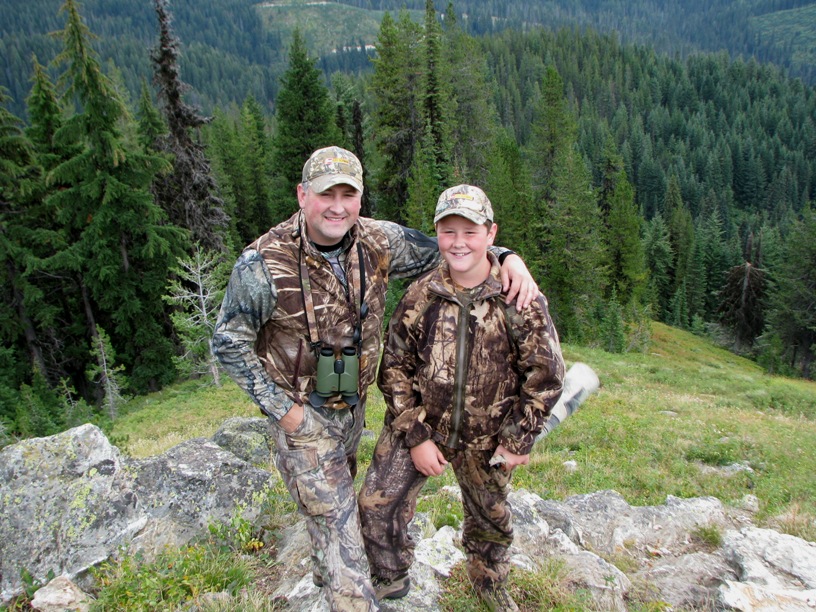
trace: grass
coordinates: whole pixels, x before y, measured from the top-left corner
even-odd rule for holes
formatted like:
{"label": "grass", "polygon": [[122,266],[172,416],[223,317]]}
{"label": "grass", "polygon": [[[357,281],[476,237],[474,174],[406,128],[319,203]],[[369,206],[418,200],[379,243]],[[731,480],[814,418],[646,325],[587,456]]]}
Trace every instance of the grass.
{"label": "grass", "polygon": [[[654,323],[651,349],[645,354],[611,354],[585,347],[563,346],[568,365],[580,361],[589,364],[600,376],[601,388],[577,412],[534,448],[530,465],[514,473],[513,487],[528,489],[547,499],[562,500],[572,495],[614,488],[632,505],[664,504],[667,495],[682,497],[713,496],[735,507],[749,494],[756,497],[755,523],[816,542],[816,439],[816,383],[768,376],[755,364],[716,347],[691,334]],[[158,454],[187,438],[210,435],[229,416],[260,416],[257,410],[231,380],[218,389],[199,382],[187,382],[131,402],[114,425],[112,437],[125,452],[137,458]],[[538,574],[513,570],[511,589],[526,609],[587,610],[586,595],[568,590],[557,565],[543,566]],[[450,469],[442,475],[429,481],[418,504],[436,526],[460,524],[460,503],[443,488],[456,482]],[[386,408],[378,390],[371,388],[366,425],[374,433],[364,437],[359,453],[358,485],[366,472]],[[462,566],[445,583],[442,610],[480,610]],[[270,530],[285,524],[294,509],[282,486],[263,510]],[[232,525],[236,560],[246,558],[246,543],[255,540],[243,524]],[[715,547],[722,534],[712,529],[701,529],[693,535],[702,547]],[[273,609],[252,603],[254,588],[241,590],[244,610]],[[663,610],[645,591],[637,610]],[[271,560],[271,546],[253,556]],[[254,567],[259,576],[270,576],[270,569]],[[128,567],[125,577],[138,575],[136,567]],[[563,463],[574,460],[577,469],[567,469]],[[220,609],[215,601],[207,609]]]}

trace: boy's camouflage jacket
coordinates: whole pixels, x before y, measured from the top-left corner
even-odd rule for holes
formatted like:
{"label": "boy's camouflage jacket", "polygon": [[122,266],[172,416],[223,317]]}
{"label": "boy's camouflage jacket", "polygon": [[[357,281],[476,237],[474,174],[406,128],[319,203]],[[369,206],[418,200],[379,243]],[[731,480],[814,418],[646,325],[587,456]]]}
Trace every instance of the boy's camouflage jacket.
{"label": "boy's camouflage jacket", "polygon": [[471,290],[457,292],[444,263],[412,284],[392,316],[385,344],[378,382],[387,402],[392,428],[406,432],[406,444],[411,448],[428,439],[452,448],[495,449],[499,443],[515,454],[528,454],[549,413],[561,394],[565,371],[559,340],[543,295],[522,312],[504,304],[497,260],[489,253],[492,263],[491,275],[484,283]]}

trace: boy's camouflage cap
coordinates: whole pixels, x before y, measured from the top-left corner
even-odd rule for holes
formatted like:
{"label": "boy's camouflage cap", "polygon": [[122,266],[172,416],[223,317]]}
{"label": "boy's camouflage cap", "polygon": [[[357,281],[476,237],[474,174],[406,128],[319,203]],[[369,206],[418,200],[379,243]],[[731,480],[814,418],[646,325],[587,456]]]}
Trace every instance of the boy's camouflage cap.
{"label": "boy's camouflage cap", "polygon": [[358,158],[351,152],[340,147],[332,146],[317,150],[312,154],[303,167],[302,176],[302,182],[305,188],[309,187],[316,193],[321,193],[333,186],[339,184],[349,184],[359,191],[363,192],[363,173],[362,166]]}
{"label": "boy's camouflage cap", "polygon": [[489,221],[493,223],[493,212],[491,204],[485,193],[480,188],[469,185],[461,185],[445,190],[439,197],[435,211],[434,224],[444,217],[451,215],[459,215],[477,224],[482,225]]}

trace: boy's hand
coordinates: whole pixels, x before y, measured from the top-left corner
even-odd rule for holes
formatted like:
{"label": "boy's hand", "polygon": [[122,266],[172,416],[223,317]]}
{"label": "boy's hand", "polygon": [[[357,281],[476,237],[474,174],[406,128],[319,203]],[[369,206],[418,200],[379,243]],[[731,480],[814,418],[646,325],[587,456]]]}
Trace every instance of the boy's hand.
{"label": "boy's hand", "polygon": [[524,262],[517,254],[511,254],[505,258],[501,270],[502,287],[506,294],[506,303],[510,304],[516,298],[516,307],[519,311],[524,309],[535,299],[540,295],[540,290]]}
{"label": "boy's hand", "polygon": [[448,462],[446,460],[435,444],[431,439],[426,441],[410,449],[411,456],[416,469],[425,476],[437,476],[443,473]]}
{"label": "boy's hand", "polygon": [[504,471],[509,473],[516,467],[519,465],[525,465],[529,464],[529,454],[523,455],[519,455],[511,452],[501,445],[499,445],[494,453],[494,457],[500,455],[506,460],[501,464]]}

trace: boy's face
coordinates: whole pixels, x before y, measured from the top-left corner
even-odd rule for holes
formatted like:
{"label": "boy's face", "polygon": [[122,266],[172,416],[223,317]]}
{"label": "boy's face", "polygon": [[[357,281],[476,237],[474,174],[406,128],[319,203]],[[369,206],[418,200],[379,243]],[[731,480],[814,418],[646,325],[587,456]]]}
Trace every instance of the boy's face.
{"label": "boy's face", "polygon": [[[484,225],[479,225],[458,215],[449,215],[439,220],[436,225],[439,251],[448,264],[454,280],[463,286],[470,287],[483,282],[489,272],[490,266],[486,254],[488,247],[492,245],[497,231],[497,226],[494,222],[489,229]],[[471,285],[468,281],[476,283]]]}

